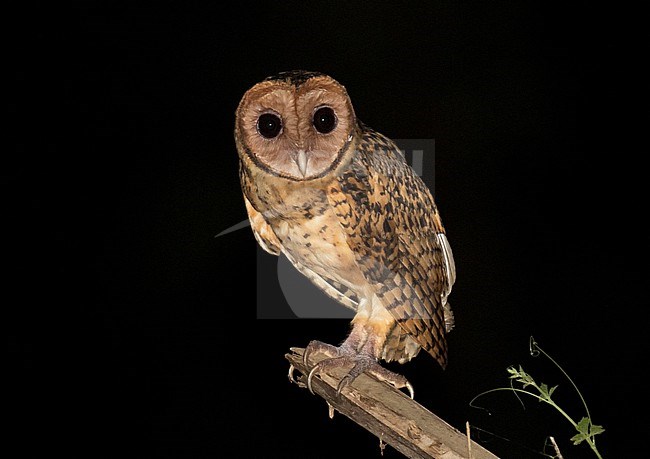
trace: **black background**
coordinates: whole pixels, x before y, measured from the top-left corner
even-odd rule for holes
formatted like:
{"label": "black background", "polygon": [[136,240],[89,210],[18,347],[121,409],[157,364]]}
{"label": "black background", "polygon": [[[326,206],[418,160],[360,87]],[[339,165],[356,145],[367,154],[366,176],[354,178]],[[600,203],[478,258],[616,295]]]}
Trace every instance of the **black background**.
{"label": "black background", "polygon": [[[340,415],[329,421],[324,402],[287,382],[284,353],[313,339],[338,343],[349,328],[343,320],[256,320],[256,243],[248,228],[215,239],[214,235],[246,218],[237,175],[238,162],[232,134],[235,106],[252,84],[279,71],[300,68],[327,72],[346,86],[361,120],[392,138],[435,138],[435,194],[455,255],[459,277],[451,297],[458,325],[450,337],[450,366],[443,373],[426,354],[397,369],[414,383],[417,400],[461,430],[469,419],[477,440],[504,458],[539,457],[547,435],[555,435],[566,458],[593,457],[586,445],[570,446],[571,427],[557,412],[528,398],[525,411],[511,394],[489,394],[477,402],[492,413],[470,407],[468,402],[482,391],[508,384],[506,366],[519,363],[541,382],[560,385],[555,398],[578,420],[582,415],[580,404],[567,381],[546,361],[527,356],[530,334],[569,372],[587,400],[594,422],[607,428],[597,441],[606,458],[629,457],[644,440],[636,435],[648,428],[639,413],[646,385],[639,373],[647,359],[647,233],[643,219],[647,211],[642,133],[647,131],[647,76],[640,63],[647,58],[636,19],[640,12],[581,3],[570,7],[518,2],[356,4],[352,3],[237,2],[217,7],[216,2],[86,2],[64,5],[37,6],[6,12],[10,25],[5,69],[14,77],[8,89],[10,149],[4,155],[2,171],[3,255],[9,359],[7,364],[10,434],[26,456],[38,448],[80,457],[379,457],[378,440]],[[389,446],[384,457],[400,457]]]}

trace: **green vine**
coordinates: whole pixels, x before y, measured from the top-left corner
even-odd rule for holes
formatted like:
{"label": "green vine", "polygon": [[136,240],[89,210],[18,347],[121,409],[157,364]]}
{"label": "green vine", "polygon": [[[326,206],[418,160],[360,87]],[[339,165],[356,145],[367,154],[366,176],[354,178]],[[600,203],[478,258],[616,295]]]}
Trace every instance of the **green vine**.
{"label": "green vine", "polygon": [[[500,391],[512,391],[516,393],[522,393],[533,397],[540,401],[548,404],[555,408],[559,413],[571,423],[578,433],[570,438],[574,445],[586,442],[598,458],[603,459],[596,446],[595,436],[605,431],[603,427],[599,425],[593,424],[588,407],[582,395],[573,381],[559,364],[546,353],[538,344],[532,336],[530,339],[530,352],[532,356],[536,356],[541,353],[547,358],[561,371],[571,384],[580,398],[585,410],[585,415],[577,422],[570,416],[552,399],[552,395],[558,386],[549,387],[546,383],[537,383],[531,375],[524,371],[520,364],[518,368],[511,366],[507,368],[511,382],[511,387],[507,388],[497,388],[482,393],[476,396],[469,404],[474,407],[473,402],[480,397],[489,393]],[[517,388],[512,385],[513,382],[521,383],[522,388]]]}

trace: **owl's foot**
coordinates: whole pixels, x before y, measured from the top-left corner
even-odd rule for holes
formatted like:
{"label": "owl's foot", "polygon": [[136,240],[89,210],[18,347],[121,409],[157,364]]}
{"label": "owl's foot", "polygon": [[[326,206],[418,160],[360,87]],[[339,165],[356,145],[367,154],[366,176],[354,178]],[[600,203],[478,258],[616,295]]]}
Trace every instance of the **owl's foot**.
{"label": "owl's foot", "polygon": [[315,340],[312,340],[305,349],[303,356],[303,363],[305,366],[305,368],[309,368],[309,356],[315,352],[319,352],[324,354],[332,358],[337,357],[344,355],[350,355],[354,352],[346,346],[345,343],[339,347]]}
{"label": "owl's foot", "polygon": [[[308,345],[303,352],[303,363],[306,369],[309,369],[309,356],[314,352],[319,352],[331,357],[335,357],[341,355],[341,348],[325,343],[319,341],[313,340]],[[288,375],[290,382],[297,384],[302,387],[306,386],[294,377],[295,365],[290,365]],[[297,352],[298,348],[290,348],[290,351]],[[341,346],[345,348],[345,345]]]}
{"label": "owl's foot", "polygon": [[316,341],[312,341],[305,350],[303,357],[306,367],[309,367],[308,362],[309,354],[316,351],[320,351],[332,357],[317,363],[311,370],[307,379],[307,386],[313,394],[312,381],[313,377],[323,371],[327,371],[336,368],[347,367],[352,366],[351,370],[342,378],[337,387],[337,394],[341,393],[342,389],[349,385],[362,373],[366,372],[378,379],[387,382],[397,389],[406,388],[409,392],[410,397],[414,399],[414,390],[412,386],[404,376],[386,369],[377,362],[376,358],[363,352],[359,353],[345,343],[339,347]]}

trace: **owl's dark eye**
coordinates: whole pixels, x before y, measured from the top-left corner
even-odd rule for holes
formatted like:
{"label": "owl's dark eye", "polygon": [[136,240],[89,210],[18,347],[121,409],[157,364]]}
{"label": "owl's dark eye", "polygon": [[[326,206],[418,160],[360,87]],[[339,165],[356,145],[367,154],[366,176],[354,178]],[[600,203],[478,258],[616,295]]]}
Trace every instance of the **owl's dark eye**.
{"label": "owl's dark eye", "polygon": [[257,130],[261,136],[268,139],[272,139],[276,137],[281,133],[282,129],[282,122],[281,118],[277,115],[273,113],[264,113],[258,118],[257,123]]}
{"label": "owl's dark eye", "polygon": [[315,111],[312,122],[314,127],[318,132],[322,134],[326,134],[332,132],[335,128],[337,124],[337,118],[335,113],[333,109],[329,107],[325,106]]}

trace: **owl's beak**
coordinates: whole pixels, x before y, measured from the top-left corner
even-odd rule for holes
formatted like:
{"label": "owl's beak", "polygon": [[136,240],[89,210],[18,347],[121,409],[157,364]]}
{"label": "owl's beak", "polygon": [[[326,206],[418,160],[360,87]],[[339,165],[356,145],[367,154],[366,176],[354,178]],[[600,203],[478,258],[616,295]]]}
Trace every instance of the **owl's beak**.
{"label": "owl's beak", "polygon": [[296,157],[294,159],[302,176],[305,177],[307,174],[307,168],[308,158],[304,150],[300,149],[302,150],[298,150]]}

